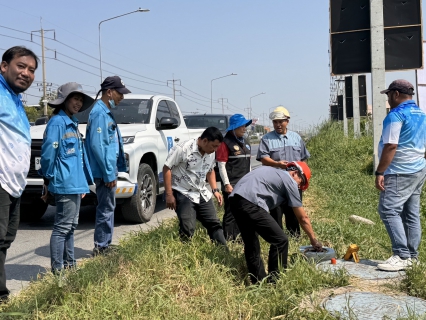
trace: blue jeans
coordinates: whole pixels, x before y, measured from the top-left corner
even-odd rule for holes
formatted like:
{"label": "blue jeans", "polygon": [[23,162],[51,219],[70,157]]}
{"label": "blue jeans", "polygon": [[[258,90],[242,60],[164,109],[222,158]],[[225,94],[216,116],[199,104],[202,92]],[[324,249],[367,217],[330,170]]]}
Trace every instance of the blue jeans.
{"label": "blue jeans", "polygon": [[421,239],[420,210],[420,195],[425,181],[426,173],[426,167],[424,169],[413,174],[393,174],[384,176],[384,186],[385,190],[380,193],[379,205],[378,210],[381,218],[386,228],[391,240],[393,254],[403,258],[418,258],[418,249]]}
{"label": "blue jeans", "polygon": [[76,265],[76,262],[74,256],[74,231],[78,224],[79,212],[81,201],[81,194],[55,194],[56,210],[54,225],[50,241],[51,263],[52,271],[60,271],[64,266],[68,267],[72,267]]}
{"label": "blue jeans", "polygon": [[111,244],[112,240],[114,224],[114,212],[116,204],[115,194],[116,190],[116,187],[110,188],[105,186],[105,182],[99,178],[95,178],[96,190],[97,197],[98,203],[96,210],[96,218],[94,236],[94,242],[95,248],[106,248]]}

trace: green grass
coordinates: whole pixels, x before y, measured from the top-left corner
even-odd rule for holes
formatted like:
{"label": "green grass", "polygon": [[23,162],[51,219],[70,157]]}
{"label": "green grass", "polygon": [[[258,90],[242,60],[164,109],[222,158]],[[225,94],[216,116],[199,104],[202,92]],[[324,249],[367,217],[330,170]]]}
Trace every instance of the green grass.
{"label": "green grass", "polygon": [[[325,274],[318,271],[315,266],[301,259],[294,260],[275,286],[265,283],[255,286],[249,285],[242,247],[239,243],[230,243],[230,252],[212,244],[203,228],[198,228],[194,237],[190,243],[181,243],[177,233],[178,226],[176,220],[172,220],[147,233],[135,233],[122,240],[116,251],[109,255],[86,260],[80,270],[66,273],[64,278],[47,275],[40,280],[34,282],[0,310],[4,319],[220,319],[333,319],[330,315],[318,306],[311,310],[300,309],[299,305],[324,288],[342,287],[348,284],[348,277],[345,273]],[[385,259],[391,254],[390,241],[377,213],[378,193],[374,187],[374,179],[372,175],[372,137],[364,136],[357,139],[343,137],[341,126],[335,123],[325,123],[307,145],[312,157],[309,163],[313,172],[310,189],[306,193],[304,201],[308,206],[314,229],[321,241],[337,250],[340,257],[353,242],[360,246],[360,257],[372,259]],[[401,284],[401,289],[413,295],[426,298],[425,267],[421,265],[407,272],[407,277]],[[351,224],[347,218],[352,214],[363,216],[377,222],[375,226],[357,225]],[[310,244],[304,235],[300,241],[290,240],[290,255],[298,252],[298,246]],[[265,260],[269,247],[262,241],[262,249]],[[420,258],[424,260],[426,248],[422,244]]]}

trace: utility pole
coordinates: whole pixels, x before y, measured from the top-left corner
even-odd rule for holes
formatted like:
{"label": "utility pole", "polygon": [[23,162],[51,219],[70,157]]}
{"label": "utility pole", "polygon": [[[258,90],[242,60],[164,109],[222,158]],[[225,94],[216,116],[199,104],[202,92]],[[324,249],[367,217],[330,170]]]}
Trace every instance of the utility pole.
{"label": "utility pole", "polygon": [[43,97],[42,101],[44,105],[44,110],[42,115],[47,116],[47,101],[48,103],[47,96],[47,88],[46,90],[47,85],[46,81],[45,60],[45,52],[44,37],[44,33],[49,31],[53,31],[54,33],[54,40],[55,38],[55,29],[45,30],[43,28],[41,24],[41,28],[40,30],[32,31],[31,34],[31,42],[32,40],[33,32],[40,32],[41,36],[42,59],[42,71]]}
{"label": "utility pole", "polygon": [[265,126],[266,128],[265,119],[265,115],[267,115],[266,113],[262,113],[260,116],[262,116],[262,125],[263,123],[262,127],[263,126],[262,131],[263,135],[265,132]]}
{"label": "utility pole", "polygon": [[250,114],[251,108],[245,108],[243,109],[248,111],[248,119],[252,119],[250,118]]}
{"label": "utility pole", "polygon": [[377,151],[377,147],[380,140],[382,128],[382,122],[386,115],[386,96],[379,93],[386,87],[385,74],[385,62],[384,35],[383,0],[370,0],[370,18],[371,40],[371,68],[372,90],[373,140],[374,168],[377,168],[379,161]]}
{"label": "utility pole", "polygon": [[175,82],[179,82],[179,85],[181,85],[181,80],[179,79],[174,79],[174,75],[172,80],[167,80],[167,86],[169,86],[169,82],[172,82],[173,95],[173,99],[176,100],[176,91],[182,92],[180,91],[182,90],[176,90],[175,87]]}
{"label": "utility pole", "polygon": [[224,109],[224,104],[223,103],[225,99],[227,103],[228,101],[228,99],[226,98],[222,98],[224,97],[218,99],[221,100],[222,108],[222,114],[225,114]]}

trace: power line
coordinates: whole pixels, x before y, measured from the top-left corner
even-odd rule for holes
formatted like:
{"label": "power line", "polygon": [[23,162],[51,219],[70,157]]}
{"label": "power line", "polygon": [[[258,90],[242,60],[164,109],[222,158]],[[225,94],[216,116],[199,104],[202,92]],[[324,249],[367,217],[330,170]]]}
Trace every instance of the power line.
{"label": "power line", "polygon": [[[190,99],[187,96],[183,95],[181,97],[197,104],[197,106],[200,106],[205,107],[210,109],[210,106],[205,105],[201,104],[200,103]],[[220,109],[222,108],[217,108],[213,107],[213,109]]]}
{"label": "power line", "polygon": [[[153,78],[146,77],[138,74],[121,68],[109,63],[103,61],[103,64],[105,64],[113,67],[118,69],[119,70],[135,75],[149,80],[158,82],[162,83],[166,82],[165,81],[153,79]],[[99,62],[99,58],[97,58],[79,50],[72,47],[58,40],[50,38],[46,38],[52,40],[53,40],[69,48],[95,60]],[[163,84],[163,86],[167,86],[165,85]]]}
{"label": "power line", "polygon": [[36,44],[40,46],[40,44],[38,44],[30,40],[20,38],[12,36],[1,34],[0,35],[1,36],[2,36],[15,39],[23,41],[30,42]]}
{"label": "power line", "polygon": [[[157,84],[146,82],[144,83],[148,83],[154,85],[162,86],[166,86],[168,85],[164,84],[165,81],[155,79],[147,77],[141,75],[124,69],[112,64],[105,62],[103,63],[117,69],[137,76],[146,79],[157,82],[161,83],[163,84]],[[45,39],[51,40],[56,42],[66,47],[86,56],[93,59],[99,62],[99,58],[97,58],[77,49],[69,45],[54,38],[45,37]],[[15,29],[0,25],[0,27],[22,33],[31,35],[31,33],[20,30]],[[62,55],[79,62],[85,64],[84,62],[78,60],[61,53]],[[14,38],[16,39],[24,41],[28,41],[34,43],[33,41],[19,38]],[[35,36],[40,37],[42,36],[35,34],[34,33]],[[5,36],[13,38],[15,37],[4,35]],[[48,49],[54,51],[56,50],[50,49]],[[88,65],[90,66],[92,65],[87,64]]]}
{"label": "power line", "polygon": [[208,102],[210,102],[210,98],[208,97],[206,97],[197,93],[182,85],[180,85],[180,86],[193,93],[204,98],[208,99]]}
{"label": "power line", "polygon": [[3,26],[0,25],[1,28],[5,28],[6,29],[11,30],[22,33],[27,34],[31,34],[31,33],[15,29],[9,27]]}
{"label": "power line", "polygon": [[210,102],[210,100],[205,100],[195,97],[189,95],[185,93],[181,93],[184,94],[188,97],[192,98],[193,99],[199,100],[203,102]]}

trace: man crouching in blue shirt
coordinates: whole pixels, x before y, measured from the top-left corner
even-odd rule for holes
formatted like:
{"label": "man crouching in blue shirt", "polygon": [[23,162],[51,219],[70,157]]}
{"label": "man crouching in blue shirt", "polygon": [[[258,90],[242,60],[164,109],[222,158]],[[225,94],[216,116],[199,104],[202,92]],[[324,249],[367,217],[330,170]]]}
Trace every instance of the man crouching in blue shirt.
{"label": "man crouching in blue shirt", "polygon": [[405,80],[400,79],[392,82],[387,90],[380,91],[388,96],[388,101],[391,110],[384,120],[382,135],[378,147],[379,163],[375,173],[376,177],[375,186],[380,190],[380,194],[378,211],[391,239],[393,255],[383,263],[378,264],[379,269],[387,271],[397,271],[405,269],[418,260],[418,249],[421,239],[420,208],[420,197],[426,174],[425,148],[426,144],[426,115],[416,104],[412,99],[414,88],[412,84]]}
{"label": "man crouching in blue shirt", "polygon": [[89,160],[96,186],[96,191],[98,202],[96,210],[96,218],[94,236],[94,247],[93,254],[96,255],[105,253],[112,241],[114,222],[114,212],[116,204],[115,196],[118,172],[126,172],[126,165],[121,134],[111,110],[116,108],[123,98],[123,94],[130,93],[118,76],[107,77],[101,85],[101,90],[102,94],[101,99],[96,101],[90,113],[86,130],[86,141]]}

